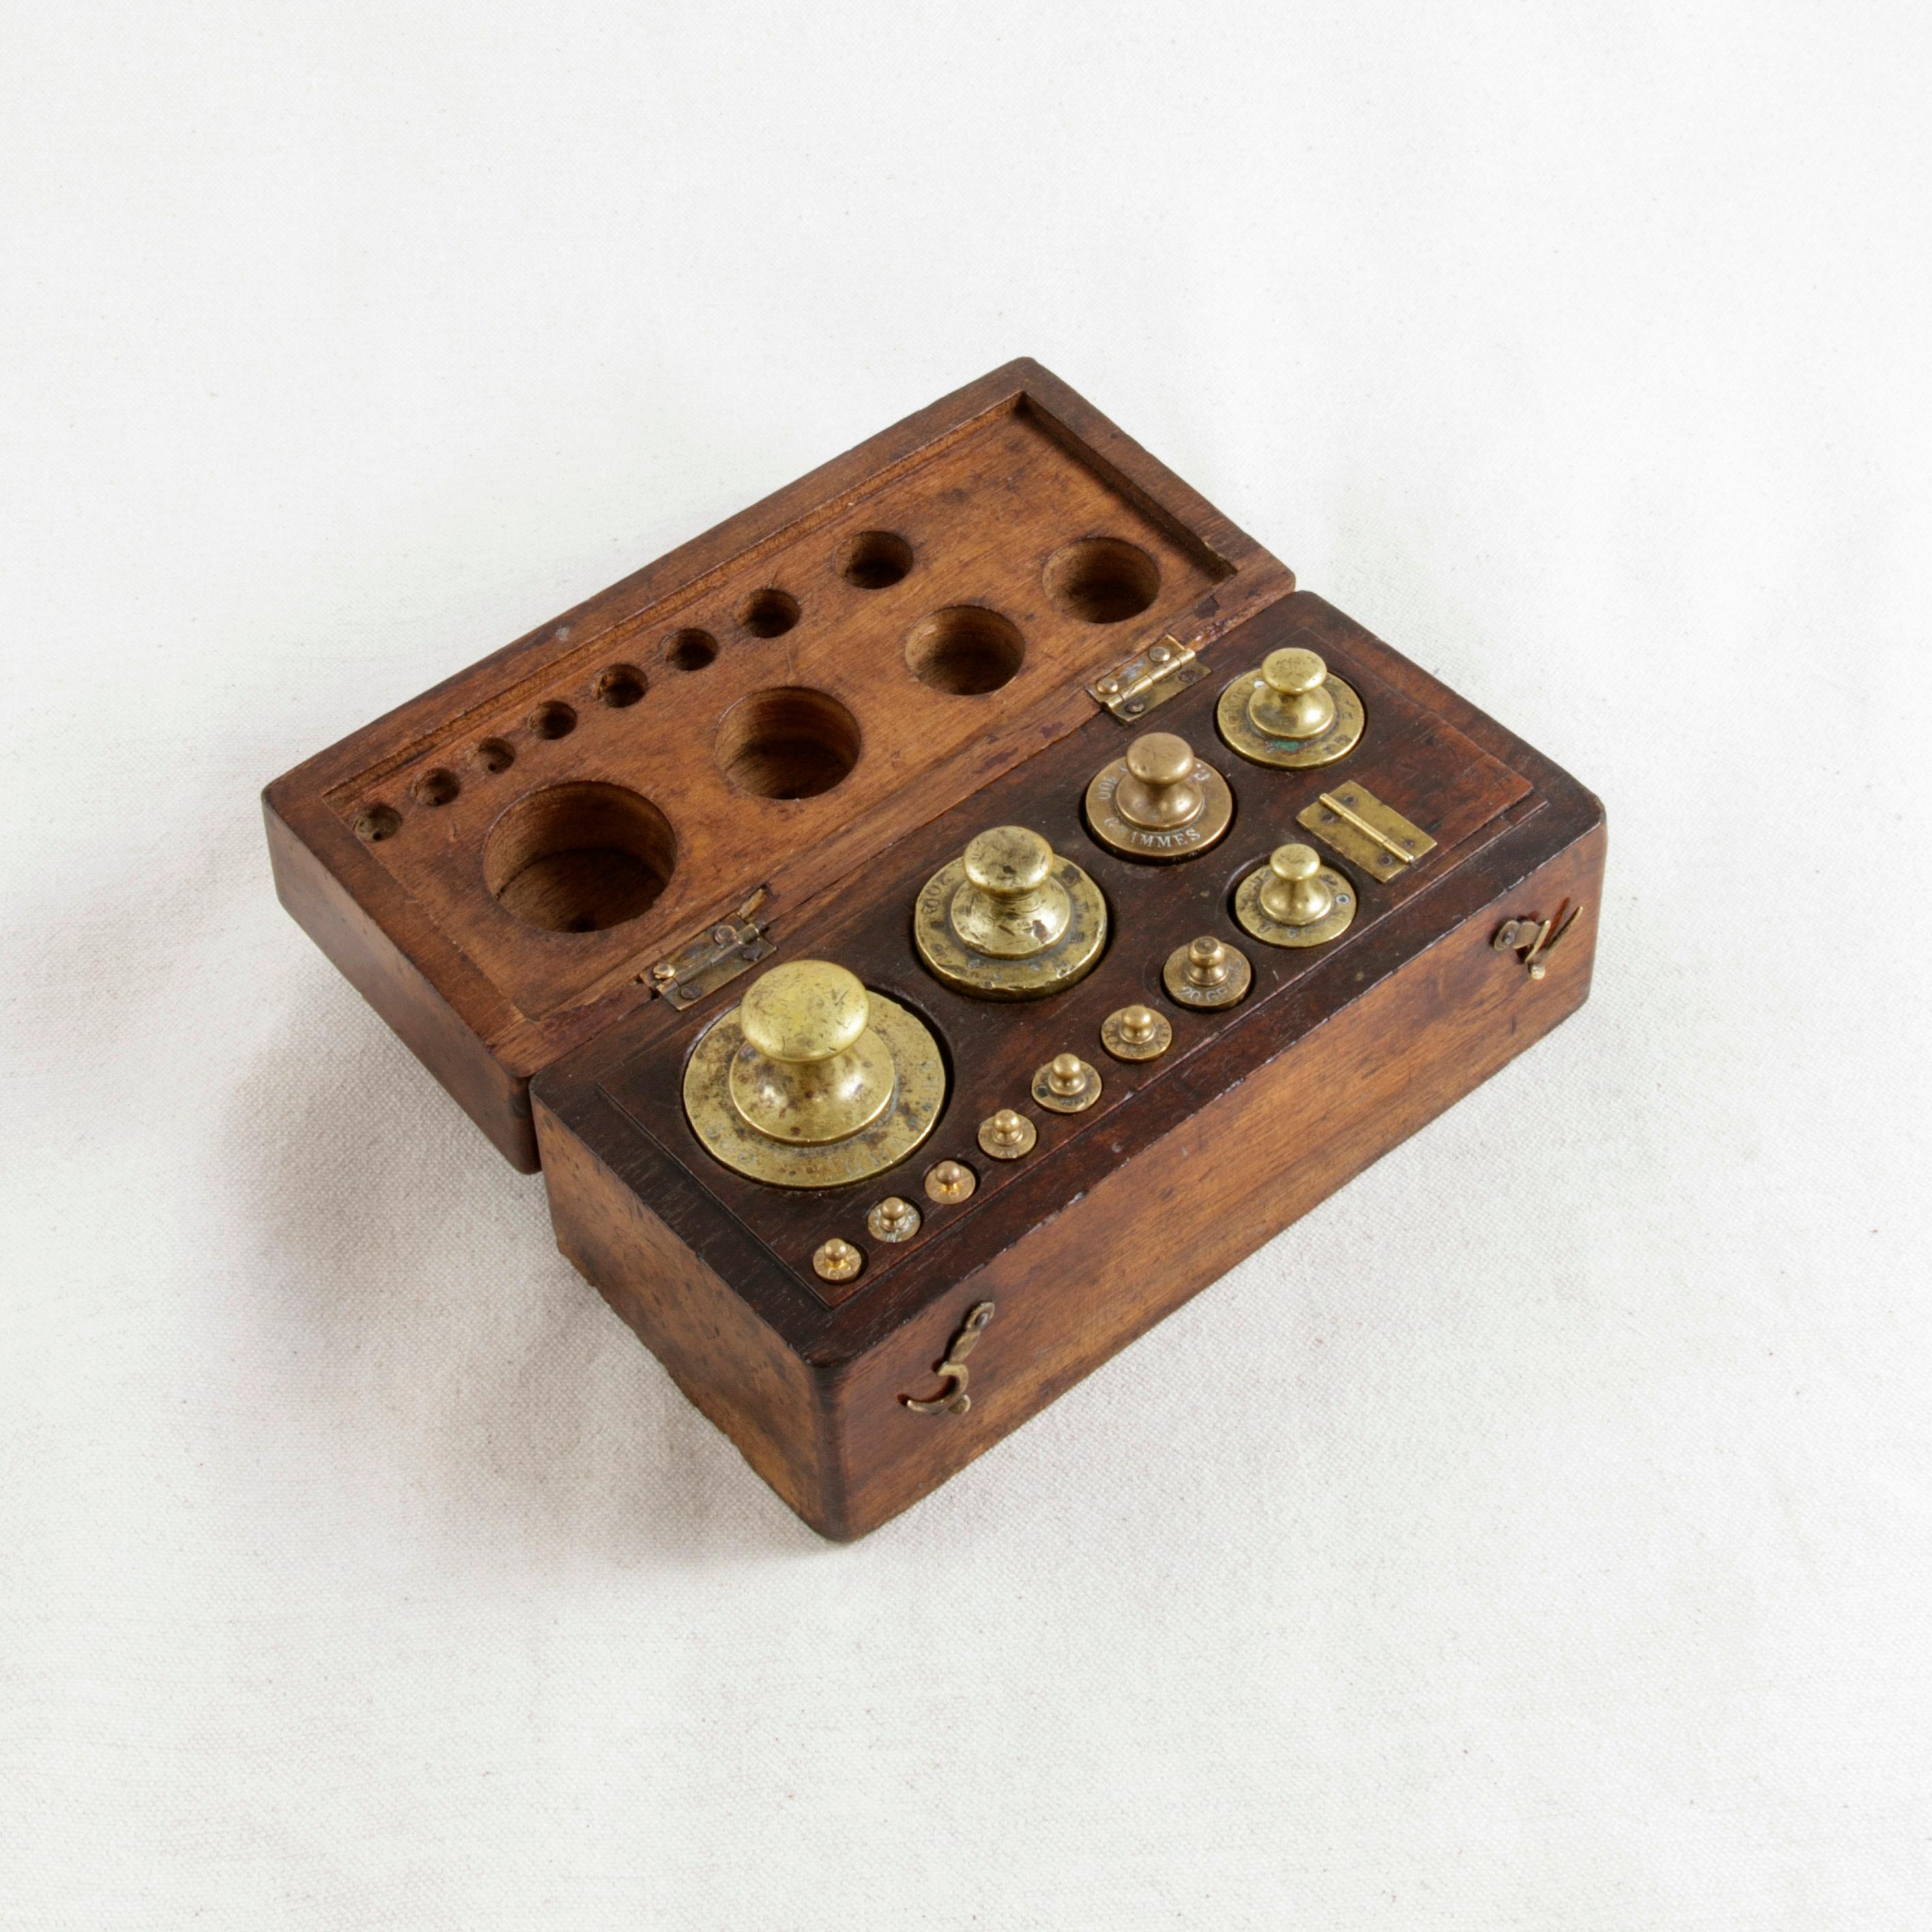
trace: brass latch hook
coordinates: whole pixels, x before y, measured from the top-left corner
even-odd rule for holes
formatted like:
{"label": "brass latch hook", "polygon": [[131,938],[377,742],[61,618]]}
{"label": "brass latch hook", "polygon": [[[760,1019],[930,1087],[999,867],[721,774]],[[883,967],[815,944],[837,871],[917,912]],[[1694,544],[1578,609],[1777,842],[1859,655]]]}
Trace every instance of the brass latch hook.
{"label": "brass latch hook", "polygon": [[946,1357],[936,1366],[935,1372],[945,1380],[947,1385],[938,1396],[922,1400],[902,1395],[900,1400],[910,1411],[925,1414],[964,1414],[971,1406],[967,1388],[970,1374],[964,1359],[970,1352],[995,1312],[995,1304],[985,1300],[974,1306],[950,1346]]}
{"label": "brass latch hook", "polygon": [[1552,919],[1540,920],[1533,916],[1505,921],[1491,941],[1493,950],[1518,952],[1529,980],[1540,981],[1546,976],[1545,956],[1556,947],[1575,922],[1581,906],[1571,907],[1565,900]]}

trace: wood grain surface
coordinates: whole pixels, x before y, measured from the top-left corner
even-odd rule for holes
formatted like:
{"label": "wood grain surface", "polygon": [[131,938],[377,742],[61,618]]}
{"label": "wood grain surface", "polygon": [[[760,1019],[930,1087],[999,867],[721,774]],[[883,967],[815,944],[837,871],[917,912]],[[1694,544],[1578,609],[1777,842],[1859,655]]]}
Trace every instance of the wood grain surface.
{"label": "wood grain surface", "polygon": [[268,787],[264,800],[278,888],[291,911],[514,1162],[535,1164],[524,1084],[531,1073],[644,1003],[650,963],[763,886],[774,914],[800,906],[1091,716],[1083,684],[1166,631],[1204,646],[1292,588],[1292,574],[1047,370],[1022,360],[969,385],[309,760]]}
{"label": "wood grain surface", "polygon": [[[1080,825],[1081,793],[1130,735],[1102,713],[884,854],[860,884],[774,927],[781,958],[831,957],[923,1014],[947,1051],[952,1088],[939,1129],[904,1168],[852,1189],[799,1193],[762,1187],[711,1162],[682,1121],[678,1074],[702,1028],[736,1000],[730,987],[683,1015],[658,1006],[610,1028],[536,1082],[537,1114],[560,1241],[795,1508],[828,1535],[856,1535],[904,1507],[1547,1030],[1588,992],[1603,846],[1601,808],[1556,768],[1318,598],[1296,593],[1227,638],[1214,677],[1157,714],[1224,772],[1237,797],[1234,826],[1214,852],[1176,866],[1141,866],[1105,853]],[[1068,993],[1018,1006],[977,1001],[938,986],[914,958],[908,910],[920,884],[976,830],[1001,821],[1030,824],[1090,871],[1110,901],[1113,934],[1102,966]],[[1332,946],[1294,953],[1260,946],[1232,923],[1233,885],[1297,828],[1300,808],[1343,776],[1365,784],[1438,839],[1438,848],[1400,880],[1354,880],[1362,903],[1353,928]],[[1323,772],[1283,772],[1245,764],[1214,737],[1211,709],[1226,681],[1286,641],[1312,645],[1362,692],[1369,724],[1356,752]],[[1179,1012],[1161,995],[1159,971],[1168,950],[1204,931],[1241,944],[1256,968],[1249,999],[1217,1015]],[[932,1370],[969,1306],[989,1297],[1001,1311],[974,1357],[974,1407],[964,1418],[916,1417],[898,1397],[932,1389]],[[1090,1113],[1054,1118],[1027,1101],[1032,1070],[1069,1048],[1101,1068],[1107,1090]],[[1177,1042],[1163,1059],[1126,1066],[1098,1050],[1100,1018],[1135,998],[1169,1013]],[[1565,900],[1583,910],[1539,982],[1489,941],[1504,917],[1552,915]],[[738,1350],[763,1377],[776,1348],[808,1371],[810,1424],[759,1403],[755,1427],[743,1420]],[[1039,1147],[1018,1163],[988,1162],[974,1144],[977,1120],[998,1105],[1019,1106],[1039,1120]],[[866,1208],[894,1192],[927,1210],[921,1234],[894,1249],[868,1237]],[[973,1199],[952,1208],[928,1203],[918,1184],[932,1160],[962,1158],[981,1178]],[[832,1234],[860,1246],[868,1262],[854,1282],[831,1286],[812,1274],[811,1250]],[[658,1312],[668,1300],[703,1333],[694,1347]]]}

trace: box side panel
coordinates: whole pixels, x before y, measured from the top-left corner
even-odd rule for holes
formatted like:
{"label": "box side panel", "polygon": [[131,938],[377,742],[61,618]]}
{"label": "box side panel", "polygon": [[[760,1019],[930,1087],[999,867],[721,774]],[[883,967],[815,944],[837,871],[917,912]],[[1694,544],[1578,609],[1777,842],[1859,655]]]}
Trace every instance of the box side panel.
{"label": "box side panel", "polygon": [[521,1172],[535,1172],[538,1156],[525,1078],[513,1075],[354,896],[337,872],[322,861],[265,796],[264,816],[277,893],[285,908],[510,1162]]}
{"label": "box side panel", "polygon": [[723,1280],[641,1204],[633,1189],[602,1163],[580,1137],[538,1099],[534,1108],[558,1247],[657,1356],[688,1399],[731,1440],[752,1468],[796,1514],[817,1528],[844,1513],[828,1483],[826,1414],[808,1367]]}
{"label": "box side panel", "polygon": [[[1582,1004],[1591,977],[1606,835],[1600,819],[1582,836],[1257,1072],[962,1282],[956,1292],[880,1342],[837,1386],[835,1453],[850,1502],[836,1520],[814,1525],[838,1538],[862,1535],[915,1502],[1500,1068]],[[915,1414],[901,1397],[936,1392],[935,1368],[969,1309],[990,1299],[998,1310],[970,1359],[971,1407],[965,1415]],[[1548,958],[1545,978],[1531,980],[1517,955],[1492,950],[1490,939],[1505,918],[1552,916],[1564,900],[1582,908],[1574,926]]]}

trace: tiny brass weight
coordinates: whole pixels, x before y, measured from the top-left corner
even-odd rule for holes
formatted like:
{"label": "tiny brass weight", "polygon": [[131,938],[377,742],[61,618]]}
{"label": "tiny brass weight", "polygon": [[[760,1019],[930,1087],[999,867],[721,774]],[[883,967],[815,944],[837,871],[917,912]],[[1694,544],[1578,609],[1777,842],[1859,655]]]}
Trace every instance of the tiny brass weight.
{"label": "tiny brass weight", "polygon": [[847,969],[826,962],[802,961],[770,968],[752,984],[740,1006],[721,1016],[702,1035],[686,1066],[683,1088],[686,1118],[710,1153],[741,1173],[784,1186],[819,1187],[866,1178],[895,1164],[922,1142],[935,1122],[944,1096],[945,1070],[936,1041],[920,1020],[895,1001],[869,991]]}
{"label": "tiny brass weight", "polygon": [[1173,1040],[1172,1023],[1152,1008],[1137,1004],[1117,1010],[1107,1016],[1100,1029],[1102,1045],[1112,1056],[1126,1062],[1142,1061],[1156,1058],[1167,1052]]}
{"label": "tiny brass weight", "polygon": [[1239,949],[1210,934],[1202,936],[1172,952],[1164,964],[1162,978],[1168,996],[1179,1005],[1199,1010],[1216,1010],[1234,1005],[1246,996],[1252,983],[1252,964]]}
{"label": "tiny brass weight", "polygon": [[962,1162],[948,1159],[936,1162],[925,1174],[924,1185],[928,1197],[937,1202],[954,1204],[969,1198],[976,1190],[976,1176],[972,1169]]}
{"label": "tiny brass weight", "polygon": [[981,998],[1015,1000],[1042,997],[1076,982],[1097,962],[1106,940],[1106,902],[1093,880],[1072,860],[1057,854],[1046,839],[1027,827],[1006,825],[982,832],[969,842],[962,856],[940,869],[920,892],[914,910],[914,938],[922,962],[943,983]]}
{"label": "tiny brass weight", "polygon": [[1102,1093],[1102,1081],[1096,1068],[1072,1052],[1063,1052],[1036,1071],[1030,1088],[1035,1102],[1050,1110],[1069,1114],[1084,1111],[1096,1102]]}
{"label": "tiny brass weight", "polygon": [[826,1281],[842,1282],[855,1278],[863,1264],[863,1252],[854,1244],[835,1237],[822,1244],[813,1254],[814,1271]]}
{"label": "tiny brass weight", "polygon": [[1032,1150],[1037,1140],[1037,1129],[1033,1120],[1013,1108],[1000,1108],[980,1124],[977,1137],[981,1150],[994,1158],[1005,1160],[1018,1160]]}
{"label": "tiny brass weight", "polygon": [[1224,690],[1216,706],[1217,729],[1230,748],[1252,762],[1282,769],[1306,769],[1331,764],[1347,754],[1360,740],[1366,719],[1360,698],[1352,686],[1329,670],[1323,658],[1313,650],[1292,647],[1272,651],[1258,670],[1238,678]]}
{"label": "tiny brass weight", "polygon": [[1090,781],[1084,797],[1088,824],[1097,842],[1128,857],[1162,861],[1183,860],[1207,850],[1224,836],[1233,818],[1232,793],[1220,773],[1197,758],[1187,740],[1171,732],[1147,732],[1130,744],[1124,756],[1108,764]]}
{"label": "tiny brass weight", "polygon": [[1294,842],[1275,848],[1268,862],[1244,878],[1236,892],[1236,916],[1246,931],[1270,946],[1306,948],[1331,941],[1347,929],[1354,915],[1356,901],[1352,886],[1340,872],[1324,864],[1314,848]]}
{"label": "tiny brass weight", "polygon": [[915,1204],[898,1196],[892,1196],[876,1204],[868,1212],[866,1225],[875,1238],[895,1244],[908,1240],[919,1232],[923,1218]]}

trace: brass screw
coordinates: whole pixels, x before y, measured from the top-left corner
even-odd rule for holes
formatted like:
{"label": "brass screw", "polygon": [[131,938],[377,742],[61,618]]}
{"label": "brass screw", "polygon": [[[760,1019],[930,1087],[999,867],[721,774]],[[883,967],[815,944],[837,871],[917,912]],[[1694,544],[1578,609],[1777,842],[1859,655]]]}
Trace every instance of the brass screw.
{"label": "brass screw", "polygon": [[958,1162],[948,1159],[936,1162],[926,1174],[924,1185],[928,1197],[936,1202],[950,1204],[961,1202],[970,1197],[976,1188],[976,1177],[971,1168]]}
{"label": "brass screw", "polygon": [[922,1220],[918,1208],[904,1198],[895,1196],[880,1201],[869,1210],[867,1225],[875,1238],[890,1244],[905,1241],[918,1232]]}
{"label": "brass screw", "polygon": [[1037,1128],[1030,1119],[1012,1108],[1001,1108],[980,1124],[978,1141],[982,1150],[994,1158],[1007,1160],[1018,1160],[1032,1150],[1037,1139]]}
{"label": "brass screw", "polygon": [[815,1250],[812,1259],[814,1270],[821,1278],[830,1282],[842,1282],[851,1280],[858,1274],[865,1259],[860,1249],[841,1238],[833,1237],[824,1243]]}

